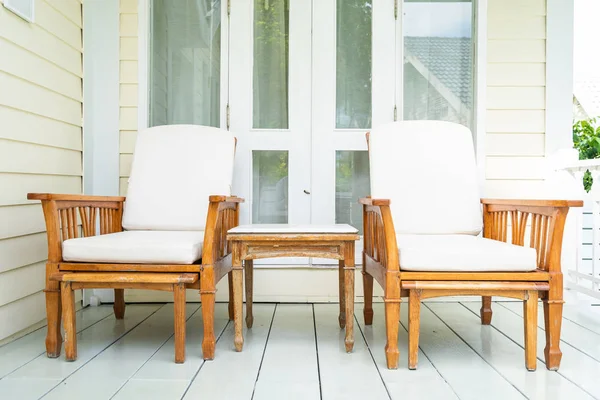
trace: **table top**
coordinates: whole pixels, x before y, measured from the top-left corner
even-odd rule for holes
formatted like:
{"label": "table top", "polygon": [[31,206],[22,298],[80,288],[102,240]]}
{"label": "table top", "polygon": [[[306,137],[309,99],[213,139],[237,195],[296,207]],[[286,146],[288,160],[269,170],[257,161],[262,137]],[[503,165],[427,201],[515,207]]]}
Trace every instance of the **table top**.
{"label": "table top", "polygon": [[241,225],[229,230],[227,234],[357,234],[359,230],[347,224],[283,224],[251,224],[249,225]]}

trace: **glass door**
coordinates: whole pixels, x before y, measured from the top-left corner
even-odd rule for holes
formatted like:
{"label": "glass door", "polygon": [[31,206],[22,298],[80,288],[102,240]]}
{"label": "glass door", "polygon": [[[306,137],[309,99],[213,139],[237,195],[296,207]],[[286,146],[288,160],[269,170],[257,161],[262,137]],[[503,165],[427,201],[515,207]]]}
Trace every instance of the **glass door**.
{"label": "glass door", "polygon": [[[230,84],[230,129],[238,138],[234,184],[234,194],[244,197],[247,205],[241,208],[240,223],[276,223],[305,224],[310,222],[311,206],[311,89],[310,85],[311,67],[311,3],[303,0],[231,0],[230,25],[231,23],[229,80]],[[265,260],[261,263],[307,265],[307,259],[282,259],[278,260]]]}
{"label": "glass door", "polygon": [[[369,164],[365,134],[374,126],[393,121],[394,116],[395,44],[394,0],[328,0],[313,2],[313,86],[312,131],[313,135],[312,156],[313,169],[312,222],[317,223],[347,223],[357,228],[362,236],[362,207],[357,200],[369,194]],[[361,263],[362,243],[356,243],[356,262]],[[314,264],[331,264],[331,260],[315,259]]]}

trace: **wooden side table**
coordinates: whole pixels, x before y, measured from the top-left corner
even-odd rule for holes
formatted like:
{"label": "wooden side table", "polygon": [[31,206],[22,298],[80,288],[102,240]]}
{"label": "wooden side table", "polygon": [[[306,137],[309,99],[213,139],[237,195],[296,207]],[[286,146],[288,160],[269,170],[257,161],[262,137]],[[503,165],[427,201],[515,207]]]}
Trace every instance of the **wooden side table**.
{"label": "wooden side table", "polygon": [[[265,258],[288,257],[308,257],[329,258],[339,260],[339,284],[340,306],[339,320],[340,328],[346,328],[345,341],[346,352],[351,352],[354,344],[353,326],[354,314],[355,241],[359,239],[358,229],[346,224],[318,225],[257,224],[238,226],[228,231],[227,238],[232,244],[232,263],[234,286],[240,287],[242,276],[242,262],[243,260],[246,277],[246,327],[251,328],[253,323],[252,304],[253,276],[253,260]],[[235,349],[241,352],[243,345],[242,312],[243,301],[241,291],[235,291],[233,301],[234,305]]]}

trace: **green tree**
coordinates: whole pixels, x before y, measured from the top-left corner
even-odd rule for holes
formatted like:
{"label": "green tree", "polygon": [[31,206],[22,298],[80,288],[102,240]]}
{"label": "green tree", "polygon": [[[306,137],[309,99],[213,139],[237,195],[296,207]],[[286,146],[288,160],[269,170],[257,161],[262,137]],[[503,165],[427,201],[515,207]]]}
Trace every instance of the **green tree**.
{"label": "green tree", "polygon": [[[574,147],[579,151],[579,159],[582,160],[595,159],[600,158],[600,127],[596,127],[596,119],[593,118],[588,120],[575,121],[573,124],[573,137]],[[589,192],[593,183],[592,177],[588,169],[584,175],[583,180],[583,185],[586,192]]]}

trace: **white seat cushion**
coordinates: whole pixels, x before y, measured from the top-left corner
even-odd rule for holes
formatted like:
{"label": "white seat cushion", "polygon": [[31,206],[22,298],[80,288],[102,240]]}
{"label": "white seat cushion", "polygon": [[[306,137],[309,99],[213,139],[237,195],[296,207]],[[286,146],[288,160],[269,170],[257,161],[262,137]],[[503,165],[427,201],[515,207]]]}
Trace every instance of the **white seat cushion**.
{"label": "white seat cushion", "polygon": [[390,205],[395,231],[399,233],[416,234],[479,234],[483,224],[478,183],[477,169],[472,135],[469,129],[459,124],[439,121],[400,121],[374,128],[370,133],[369,148],[371,197],[378,199],[391,199]]}
{"label": "white seat cushion", "polygon": [[125,231],[116,233],[82,238],[70,239],[63,242],[63,260],[68,261],[110,263],[138,263],[161,264],[191,264],[200,259],[202,255],[202,251],[204,235],[204,231]]}
{"label": "white seat cushion", "polygon": [[127,230],[204,231],[205,227],[210,195],[230,195],[233,175],[235,139],[231,132],[216,128],[190,125],[168,125],[141,130],[137,135],[128,188],[122,225]]}
{"label": "white seat cushion", "polygon": [[536,269],[536,253],[535,249],[470,235],[424,235],[400,234],[397,237],[401,270],[412,271],[462,272],[479,271],[494,272],[498,271],[511,272],[531,271]]}

